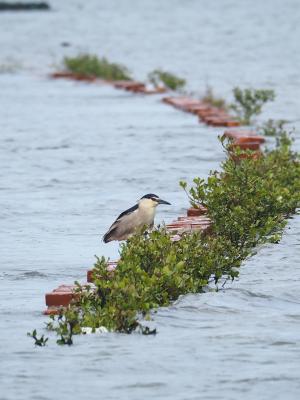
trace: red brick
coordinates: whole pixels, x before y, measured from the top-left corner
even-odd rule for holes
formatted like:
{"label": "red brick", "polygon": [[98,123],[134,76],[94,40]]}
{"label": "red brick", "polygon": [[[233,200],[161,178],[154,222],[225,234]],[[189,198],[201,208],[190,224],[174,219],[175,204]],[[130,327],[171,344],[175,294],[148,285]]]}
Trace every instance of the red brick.
{"label": "red brick", "polygon": [[59,314],[62,307],[51,306],[47,308],[43,313],[45,315],[55,315]]}
{"label": "red brick", "polygon": [[151,88],[143,87],[145,88],[140,88],[136,91],[139,93],[144,94],[159,94],[167,92],[167,89],[163,87]]}
{"label": "red brick", "polygon": [[266,139],[262,136],[258,135],[253,131],[247,130],[226,130],[223,136],[233,139],[236,143],[237,141],[242,142],[252,142],[250,141],[264,143]]}
{"label": "red brick", "polygon": [[170,229],[175,228],[180,228],[185,226],[186,224],[184,222],[180,221],[174,221],[166,225],[166,226],[167,229],[172,228]]}
{"label": "red brick", "polygon": [[203,215],[207,213],[207,208],[202,205],[201,205],[196,208],[194,208],[192,207],[187,210],[187,216],[198,216]]}
{"label": "red brick", "polygon": [[234,143],[238,144],[249,143],[253,142],[254,143],[260,143],[260,144],[265,142],[265,138],[261,136],[256,136],[252,135],[254,136],[245,136],[237,137],[234,141]]}
{"label": "red brick", "polygon": [[242,150],[259,150],[260,148],[260,142],[248,141],[241,142],[235,141],[234,143],[230,145],[230,148],[239,148]]}
{"label": "red brick", "polygon": [[50,76],[55,79],[57,79],[61,78],[74,80],[78,81],[82,81],[93,82],[97,80],[98,79],[94,76],[88,76],[83,74],[79,74],[70,72],[55,72],[57,73],[52,73]]}
{"label": "red brick", "polygon": [[162,101],[175,107],[180,109],[185,110],[189,107],[193,106],[194,105],[198,105],[202,104],[199,100],[187,97],[166,97],[168,98],[163,98]]}
{"label": "red brick", "polygon": [[216,126],[214,127],[231,126],[238,126],[240,125],[239,121],[234,120],[230,117],[224,116],[225,117],[219,116],[210,116],[212,117],[207,117],[202,120],[209,125]]}
{"label": "red brick", "polygon": [[[109,261],[107,264],[107,270],[111,272],[113,272],[117,267],[117,261]],[[92,283],[93,281],[93,270],[88,270],[87,273],[87,281],[88,283]]]}
{"label": "red brick", "polygon": [[204,117],[208,115],[210,115],[215,112],[212,108],[206,105],[198,105],[193,107],[191,112],[192,112],[199,117],[203,118]]}
{"label": "red brick", "polygon": [[54,72],[56,73],[51,73],[50,76],[51,78],[58,79],[62,78],[69,79],[73,78],[73,74],[69,72]]}
{"label": "red brick", "polygon": [[139,89],[143,89],[145,88],[145,84],[141,82],[131,81],[113,81],[112,83],[115,88],[127,90],[132,91],[136,91]]}
{"label": "red brick", "polygon": [[204,110],[207,110],[208,108],[207,106],[200,102],[196,104],[189,105],[186,110],[187,111],[194,114],[198,115],[198,113]]}
{"label": "red brick", "polygon": [[172,102],[172,97],[164,97],[163,99],[162,97],[162,102],[167,103],[165,104],[170,104],[171,106]]}
{"label": "red brick", "polygon": [[252,131],[253,130],[239,129],[229,129],[224,132],[223,136],[233,139],[240,137],[242,137],[257,136],[256,132]]}
{"label": "red brick", "polygon": [[93,270],[88,270],[87,273],[87,281],[88,283],[92,283],[93,281]]}
{"label": "red brick", "polygon": [[254,151],[250,153],[242,153],[238,155],[234,154],[231,154],[230,157],[233,161],[237,162],[237,163],[244,159],[248,159],[252,158],[253,159],[257,159],[263,156],[262,152],[258,150],[259,151]]}
{"label": "red brick", "polygon": [[58,292],[53,291],[52,293],[47,293],[45,296],[46,305],[49,307],[52,306],[68,306],[74,297],[75,296],[73,291],[70,290],[68,291],[61,292],[57,291]]}
{"label": "red brick", "polygon": [[206,217],[200,219],[200,217],[196,216],[194,217],[178,217],[178,221],[183,223],[186,224],[197,224],[202,223],[204,224],[209,223],[211,222],[210,218]]}
{"label": "red brick", "polygon": [[166,225],[167,230],[171,232],[178,232],[179,234],[184,232],[196,230],[201,230],[202,232],[206,232],[210,229],[211,225],[211,221],[208,217],[204,216],[199,216],[195,217],[179,217],[177,221],[173,221],[169,224]]}
{"label": "red brick", "polygon": [[206,108],[206,106],[202,104],[204,103],[198,102],[185,102],[180,108],[184,111],[195,114],[197,115],[199,111],[200,111]]}
{"label": "red brick", "polygon": [[73,284],[65,285],[67,284],[62,284],[64,285],[61,285],[57,288],[52,291],[55,292],[72,292],[76,287],[77,286]]}
{"label": "red brick", "polygon": [[202,110],[197,112],[197,114],[201,120],[204,120],[208,118],[216,117],[220,116],[220,114],[216,108],[208,107]]}
{"label": "red brick", "polygon": [[231,127],[237,127],[241,125],[241,123],[239,121],[233,119],[226,121],[226,123],[222,126]]}

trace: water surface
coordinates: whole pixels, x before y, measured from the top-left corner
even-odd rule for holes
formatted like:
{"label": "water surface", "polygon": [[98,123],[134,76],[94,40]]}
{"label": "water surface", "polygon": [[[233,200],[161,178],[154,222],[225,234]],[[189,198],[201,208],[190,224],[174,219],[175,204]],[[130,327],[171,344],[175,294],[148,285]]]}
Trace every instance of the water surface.
{"label": "water surface", "polygon": [[0,314],[1,326],[0,400],[74,398],[139,399],[143,398],[172,399],[298,399],[300,394],[299,365],[300,314],[299,293],[300,286],[299,247],[300,217],[291,218],[281,244],[266,246],[242,266],[240,279],[222,291],[182,297],[171,307],[159,310],[155,318],[159,334],[153,337],[113,334],[76,338],[74,347],[57,347],[53,335],[47,348],[35,348],[25,332],[36,328],[41,332],[46,319],[40,314],[44,307],[44,294],[60,284],[84,279],[85,270],[94,263],[94,254],[117,258],[118,245],[101,243],[101,237],[115,216],[147,192],[157,193],[172,203],[172,207],[161,207],[156,221],[168,221],[185,212],[188,201],[177,184],[180,179],[192,180],[195,176],[206,177],[211,169],[216,169],[225,156],[216,137],[223,131],[199,124],[194,116],[181,113],[161,103],[158,96],[150,97],[136,96],[103,86],[49,80],[46,75],[59,64],[63,56],[83,51],[93,52],[127,64],[138,79],[143,79],[150,70],[161,67],[187,77],[190,89],[203,92],[208,83],[229,100],[233,86],[269,87],[277,91],[277,101],[267,106],[262,118],[286,118],[297,128],[295,146],[299,151],[300,105],[299,1],[294,1],[179,1],[51,1],[53,11],[46,13],[0,13],[0,55],[2,65],[18,67],[13,72],[0,74],[0,244]]}

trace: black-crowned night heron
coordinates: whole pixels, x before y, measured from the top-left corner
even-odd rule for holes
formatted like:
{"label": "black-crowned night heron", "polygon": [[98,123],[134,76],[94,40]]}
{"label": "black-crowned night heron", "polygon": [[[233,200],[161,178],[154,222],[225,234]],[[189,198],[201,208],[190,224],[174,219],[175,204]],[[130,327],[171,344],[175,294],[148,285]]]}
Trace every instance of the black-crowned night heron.
{"label": "black-crowned night heron", "polygon": [[103,240],[106,243],[115,240],[119,241],[128,239],[129,237],[144,226],[153,227],[155,214],[157,205],[161,204],[165,204],[170,205],[170,203],[164,200],[160,199],[158,195],[152,194],[146,194],[139,200],[137,204],[125,211],[120,214],[116,220],[111,226],[106,234],[104,235]]}

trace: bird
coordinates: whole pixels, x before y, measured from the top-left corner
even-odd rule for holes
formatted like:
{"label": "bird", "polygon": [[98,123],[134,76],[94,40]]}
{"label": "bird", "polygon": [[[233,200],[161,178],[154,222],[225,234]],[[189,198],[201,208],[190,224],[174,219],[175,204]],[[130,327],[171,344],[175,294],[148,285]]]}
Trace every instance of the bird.
{"label": "bird", "polygon": [[126,210],[119,215],[115,221],[110,227],[103,237],[104,244],[114,240],[119,241],[126,240],[137,231],[145,226],[152,228],[154,224],[154,219],[157,205],[162,204],[171,205],[170,203],[162,199],[158,196],[154,194],[150,193],[145,195],[132,207]]}

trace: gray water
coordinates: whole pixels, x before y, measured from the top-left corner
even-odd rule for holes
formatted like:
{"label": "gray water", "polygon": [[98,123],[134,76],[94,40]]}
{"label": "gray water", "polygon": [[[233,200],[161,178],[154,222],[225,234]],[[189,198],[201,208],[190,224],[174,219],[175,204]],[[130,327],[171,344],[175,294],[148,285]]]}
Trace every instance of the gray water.
{"label": "gray water", "polygon": [[[78,337],[71,348],[57,346],[52,334],[47,348],[35,348],[25,333],[35,328],[41,333],[47,319],[41,314],[44,308],[44,294],[60,284],[84,279],[85,271],[94,263],[94,254],[117,258],[119,248],[115,243],[103,245],[101,237],[116,215],[146,193],[151,191],[172,202],[172,207],[161,207],[156,222],[171,220],[186,211],[188,201],[177,184],[180,179],[192,180],[196,176],[206,177],[211,169],[216,169],[225,156],[216,137],[223,131],[199,124],[194,116],[181,113],[161,103],[159,96],[146,97],[128,94],[105,86],[49,80],[46,75],[58,67],[63,56],[83,51],[93,52],[126,64],[138,79],[143,79],[150,70],[161,67],[187,77],[190,89],[200,92],[209,84],[229,100],[233,86],[269,87],[277,91],[277,101],[266,107],[261,119],[285,118],[296,128],[295,148],[300,149],[300,102],[299,1],[241,1],[235,0],[141,1],[51,0],[53,11],[46,13],[0,13],[0,206],[0,340],[0,400],[98,398],[113,399],[296,399],[300,398],[299,361],[300,318],[299,215],[291,219],[280,244],[265,246],[252,258],[244,263],[239,280],[227,285],[224,291],[182,297],[171,307],[159,310],[154,319],[159,333],[155,336],[108,334]],[[69,42],[70,47],[62,47],[61,42]]]}

